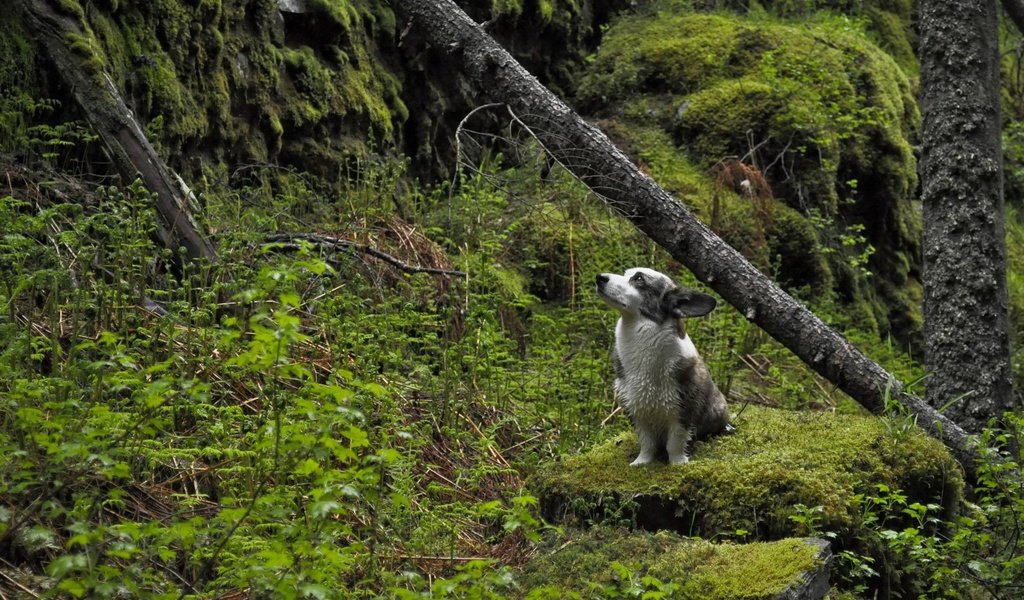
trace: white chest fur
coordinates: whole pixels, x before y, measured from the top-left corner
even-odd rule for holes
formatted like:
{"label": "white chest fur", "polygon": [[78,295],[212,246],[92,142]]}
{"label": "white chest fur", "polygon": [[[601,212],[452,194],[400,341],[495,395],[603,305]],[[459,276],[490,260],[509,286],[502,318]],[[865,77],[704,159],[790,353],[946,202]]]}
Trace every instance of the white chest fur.
{"label": "white chest fur", "polygon": [[698,355],[695,347],[688,335],[680,337],[674,323],[660,325],[644,318],[630,319],[623,317],[616,324],[616,352],[622,367],[622,376],[616,380],[616,392],[623,407],[639,422],[653,423],[673,421],[672,411],[677,410],[678,381],[674,374],[678,365],[694,361]]}

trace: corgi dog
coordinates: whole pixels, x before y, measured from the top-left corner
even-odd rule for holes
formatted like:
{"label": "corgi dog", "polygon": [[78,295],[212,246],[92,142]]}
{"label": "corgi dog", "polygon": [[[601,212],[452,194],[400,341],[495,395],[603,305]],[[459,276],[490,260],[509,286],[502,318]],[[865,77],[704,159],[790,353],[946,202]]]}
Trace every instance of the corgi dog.
{"label": "corgi dog", "polygon": [[615,378],[614,388],[617,401],[635,428],[640,446],[640,453],[629,466],[641,466],[661,458],[676,466],[689,462],[688,447],[691,441],[731,431],[725,398],[713,382],[707,368],[685,330],[683,319],[706,315],[716,307],[716,299],[706,294],[678,286],[670,277],[648,268],[632,268],[622,274],[603,273],[596,276],[597,295],[621,314],[615,328],[615,340],[612,356]]}

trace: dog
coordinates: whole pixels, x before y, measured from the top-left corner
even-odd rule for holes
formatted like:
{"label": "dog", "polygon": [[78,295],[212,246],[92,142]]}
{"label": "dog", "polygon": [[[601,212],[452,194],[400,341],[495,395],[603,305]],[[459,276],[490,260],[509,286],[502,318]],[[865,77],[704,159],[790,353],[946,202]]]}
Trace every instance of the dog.
{"label": "dog", "polygon": [[616,325],[612,361],[615,374],[614,390],[618,402],[636,430],[640,446],[639,454],[630,466],[644,465],[664,456],[673,466],[689,462],[687,446],[693,440],[731,431],[725,398],[715,385],[706,366],[685,330],[683,318],[707,315],[716,307],[716,299],[706,294],[679,286],[668,276],[648,268],[632,268],[622,275],[603,273],[596,276],[596,293],[621,315]]}

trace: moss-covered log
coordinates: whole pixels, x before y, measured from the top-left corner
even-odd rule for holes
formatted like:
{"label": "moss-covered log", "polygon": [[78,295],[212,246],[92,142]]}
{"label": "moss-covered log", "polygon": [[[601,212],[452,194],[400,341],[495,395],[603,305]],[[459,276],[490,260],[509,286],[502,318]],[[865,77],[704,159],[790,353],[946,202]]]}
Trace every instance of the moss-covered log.
{"label": "moss-covered log", "polygon": [[191,195],[181,180],[165,165],[107,73],[99,65],[103,63],[93,54],[90,35],[82,29],[80,16],[56,7],[46,0],[20,0],[21,13],[33,34],[37,38],[79,104],[91,125],[103,140],[119,172],[129,181],[140,178],[155,196],[155,206],[159,217],[157,235],[164,246],[176,250],[182,246],[190,259],[216,260],[216,252],[212,244],[203,236],[190,213],[189,202]]}
{"label": "moss-covered log", "polygon": [[504,102],[529,127],[550,153],[591,189],[664,248],[749,319],[796,354],[801,360],[871,411],[885,412],[890,397],[916,416],[918,424],[950,447],[968,472],[973,474],[979,457],[977,442],[955,423],[917,397],[907,392],[903,384],[772,282],[741,255],[723,241],[638,168],[601,133],[540,84],[484,31],[450,0],[402,0],[395,3],[397,11],[410,27],[405,43],[428,46],[438,53],[437,61],[454,61],[491,101]]}

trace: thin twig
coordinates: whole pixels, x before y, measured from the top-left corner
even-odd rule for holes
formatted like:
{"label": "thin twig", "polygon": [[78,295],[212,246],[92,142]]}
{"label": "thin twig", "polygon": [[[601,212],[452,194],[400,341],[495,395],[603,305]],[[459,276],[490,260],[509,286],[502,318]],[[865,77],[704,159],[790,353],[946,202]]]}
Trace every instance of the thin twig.
{"label": "thin twig", "polygon": [[[351,249],[380,259],[407,273],[422,273],[458,277],[464,277],[468,274],[464,271],[444,269],[411,265],[391,255],[366,244],[355,242],[334,237],[317,234],[303,233],[287,233],[285,234],[273,234],[266,236],[265,241],[272,243],[280,243],[287,244],[302,241],[308,242],[316,246],[324,246],[332,248],[342,248]],[[297,246],[285,246],[289,249],[297,249]]]}
{"label": "thin twig", "polygon": [[15,569],[15,566],[9,562],[0,557],[0,561],[8,568],[4,569],[0,569],[0,575],[16,588],[33,598],[40,598],[41,596],[23,585],[6,572],[8,569],[13,573]]}
{"label": "thin twig", "polygon": [[612,418],[622,410],[620,406],[616,406],[614,410],[601,422],[600,426],[602,427],[606,426],[608,422],[610,422]]}

